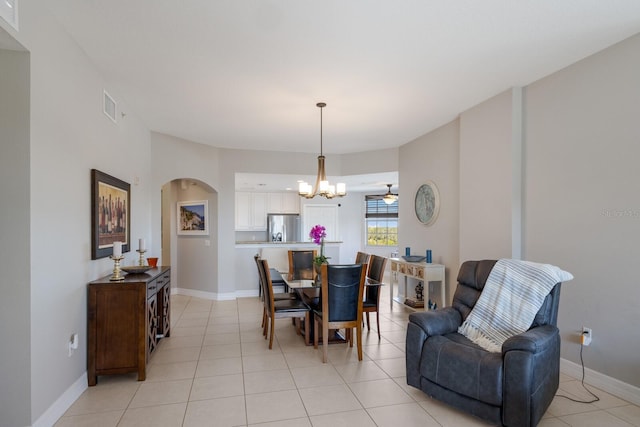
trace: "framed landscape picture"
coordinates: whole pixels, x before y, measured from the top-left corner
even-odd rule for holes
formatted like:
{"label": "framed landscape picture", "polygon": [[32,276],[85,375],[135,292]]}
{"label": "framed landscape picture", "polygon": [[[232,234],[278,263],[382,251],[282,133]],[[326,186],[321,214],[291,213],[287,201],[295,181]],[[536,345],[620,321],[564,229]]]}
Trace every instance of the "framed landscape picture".
{"label": "framed landscape picture", "polygon": [[208,200],[197,200],[195,201],[187,201],[177,202],[177,233],[180,235],[209,235]]}
{"label": "framed landscape picture", "polygon": [[107,257],[113,254],[113,242],[122,241],[122,253],[130,252],[130,220],[131,216],[130,205],[130,184],[93,168],[91,174],[91,213],[92,217],[91,234],[92,238],[91,251],[91,259],[97,259]]}

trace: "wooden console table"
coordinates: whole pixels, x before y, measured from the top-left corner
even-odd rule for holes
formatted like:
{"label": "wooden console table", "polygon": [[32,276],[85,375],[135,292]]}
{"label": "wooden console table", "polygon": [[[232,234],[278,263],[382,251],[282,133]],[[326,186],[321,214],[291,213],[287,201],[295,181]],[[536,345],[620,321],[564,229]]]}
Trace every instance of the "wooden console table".
{"label": "wooden console table", "polygon": [[[394,301],[404,304],[407,296],[407,279],[411,278],[419,280],[423,282],[425,287],[424,298],[426,302],[430,299],[429,282],[440,282],[440,291],[441,307],[446,306],[445,288],[446,290],[445,270],[445,266],[440,264],[429,264],[425,262],[416,263],[408,262],[398,258],[388,258],[391,265],[390,301],[391,309]],[[394,298],[394,285],[397,285],[398,291],[398,295]],[[401,284],[398,276],[403,276],[404,279]]]}
{"label": "wooden console table", "polygon": [[88,386],[94,386],[97,382],[97,376],[133,372],[137,372],[139,381],[146,380],[146,365],[155,349],[159,339],[170,336],[170,267],[151,268],[144,274],[126,274],[123,281],[110,281],[108,276],[88,283],[88,337],[87,356]]}

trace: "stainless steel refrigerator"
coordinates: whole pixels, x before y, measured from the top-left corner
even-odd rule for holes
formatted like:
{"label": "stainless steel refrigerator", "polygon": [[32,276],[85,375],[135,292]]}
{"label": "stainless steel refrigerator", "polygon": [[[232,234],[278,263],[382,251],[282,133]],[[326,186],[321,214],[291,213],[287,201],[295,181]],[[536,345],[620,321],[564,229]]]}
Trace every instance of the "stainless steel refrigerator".
{"label": "stainless steel refrigerator", "polygon": [[300,218],[300,214],[267,214],[267,237],[269,241],[276,242],[297,242],[301,241],[300,231],[301,227]]}

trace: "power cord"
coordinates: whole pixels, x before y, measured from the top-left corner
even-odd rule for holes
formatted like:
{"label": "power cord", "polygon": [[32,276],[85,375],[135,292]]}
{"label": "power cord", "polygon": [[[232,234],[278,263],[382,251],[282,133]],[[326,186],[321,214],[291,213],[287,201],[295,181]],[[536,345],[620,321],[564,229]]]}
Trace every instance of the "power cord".
{"label": "power cord", "polygon": [[581,382],[582,386],[590,395],[594,397],[594,399],[588,401],[575,399],[565,395],[557,394],[555,395],[559,397],[565,398],[574,402],[588,404],[596,402],[600,400],[598,396],[593,393],[592,391],[587,388],[584,382],[585,374],[585,368],[583,358],[583,351],[584,345],[581,344],[580,349],[580,358],[582,370],[582,375]]}

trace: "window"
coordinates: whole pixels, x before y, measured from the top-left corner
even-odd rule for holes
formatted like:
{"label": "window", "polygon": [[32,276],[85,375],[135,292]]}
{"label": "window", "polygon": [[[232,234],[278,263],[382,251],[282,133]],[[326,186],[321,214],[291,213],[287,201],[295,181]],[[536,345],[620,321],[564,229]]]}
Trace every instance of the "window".
{"label": "window", "polygon": [[398,201],[388,205],[382,200],[382,196],[365,196],[366,209],[365,218],[367,233],[367,240],[366,244],[369,246],[398,246]]}

